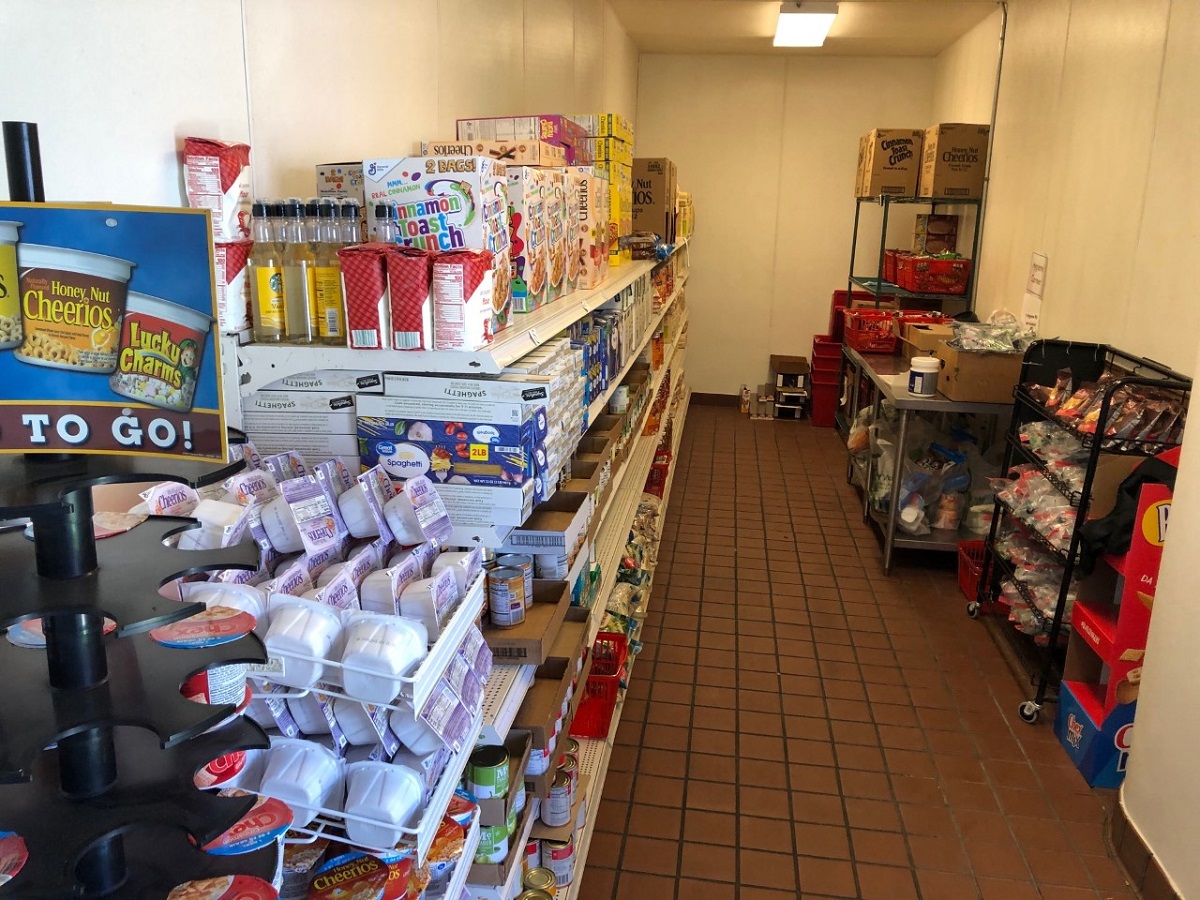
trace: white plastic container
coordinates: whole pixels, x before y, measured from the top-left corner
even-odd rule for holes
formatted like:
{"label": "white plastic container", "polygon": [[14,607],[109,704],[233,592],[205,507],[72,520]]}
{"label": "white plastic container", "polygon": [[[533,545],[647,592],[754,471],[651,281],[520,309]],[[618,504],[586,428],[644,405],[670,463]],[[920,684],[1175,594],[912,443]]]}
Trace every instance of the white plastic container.
{"label": "white plastic container", "polygon": [[281,553],[293,553],[304,549],[303,541],[297,524],[290,508],[282,496],[274,499],[263,507],[261,515],[263,526],[273,547]]}
{"label": "white plastic container", "polygon": [[336,576],[348,563],[348,561],[335,563],[325,568],[318,576],[316,582],[316,588],[322,588],[328,585]]}
{"label": "white plastic container", "polygon": [[[353,617],[347,624],[345,632],[345,647],[341,659],[346,668],[343,672],[344,689],[348,695],[367,702],[388,704],[394,700],[403,687],[402,677],[407,675],[427,654],[428,637],[421,623],[396,617],[364,612]],[[370,670],[372,675],[348,667]]]}
{"label": "white plastic container", "polygon": [[403,744],[416,756],[423,757],[435,752],[444,745],[440,736],[415,715],[410,705],[404,704],[399,709],[393,710],[389,718],[389,726]]}
{"label": "white plastic container", "polygon": [[435,642],[440,635],[440,626],[438,620],[434,590],[436,579],[428,578],[411,582],[401,592],[399,600],[399,614],[405,618],[421,623],[430,639]]}
{"label": "white plastic container", "polygon": [[341,797],[333,796],[341,778],[341,765],[335,753],[319,744],[299,739],[279,739],[272,743],[260,788],[261,793],[280,799],[289,805],[295,817],[295,827],[306,827],[316,817],[318,807],[342,809]]}
{"label": "white plastic container", "polygon": [[367,575],[359,586],[359,594],[361,609],[370,611],[391,614],[396,612],[396,598],[393,593],[391,572],[384,570],[378,570]]}
{"label": "white plastic container", "polygon": [[938,378],[942,365],[942,361],[936,357],[928,356],[913,356],[910,361],[910,369],[908,379],[908,391],[911,396],[931,398],[936,395]]}
{"label": "white plastic container", "polygon": [[464,596],[467,588],[467,562],[472,552],[448,551],[440,554],[433,563],[431,570],[431,576],[437,576],[442,571],[448,568],[453,570],[458,586],[458,597]]}
{"label": "white plastic container", "polygon": [[419,521],[411,499],[406,492],[402,492],[387,502],[384,508],[385,518],[398,543],[404,545],[409,545],[421,543],[427,539]]}
{"label": "white plastic container", "polygon": [[420,805],[422,793],[422,779],[414,772],[406,767],[378,761],[363,761],[347,766],[347,797],[346,808],[355,815],[374,820],[381,824],[366,823],[353,818],[346,818],[345,825],[347,835],[351,840],[371,847],[386,848],[393,847],[405,834],[400,828],[408,823]]}
{"label": "white plastic container", "polygon": [[335,718],[350,744],[357,746],[370,746],[379,742],[379,736],[364,705],[356,701],[339,698],[334,701],[333,712]]}
{"label": "white plastic container", "polygon": [[271,678],[278,683],[302,689],[310,687],[320,680],[326,668],[323,663],[287,657],[289,653],[326,659],[341,630],[341,621],[335,611],[317,603],[296,599],[277,603],[271,611],[271,623],[264,641],[267,649],[272,656],[283,657],[283,673]]}
{"label": "white plastic container", "polygon": [[320,703],[314,694],[310,693],[300,697],[293,697],[286,700],[287,708],[302,733],[306,735],[319,735],[331,733],[331,727],[320,707]]}
{"label": "white plastic container", "polygon": [[339,509],[343,519],[352,536],[356,538],[365,538],[379,535],[379,530],[361,486],[353,486],[341,494],[338,499]]}
{"label": "white plastic container", "polygon": [[257,587],[245,584],[208,582],[181,585],[182,599],[187,602],[203,602],[208,608],[219,607],[237,609],[247,613],[255,618],[256,624],[254,631],[260,638],[266,636],[269,624],[267,597]]}

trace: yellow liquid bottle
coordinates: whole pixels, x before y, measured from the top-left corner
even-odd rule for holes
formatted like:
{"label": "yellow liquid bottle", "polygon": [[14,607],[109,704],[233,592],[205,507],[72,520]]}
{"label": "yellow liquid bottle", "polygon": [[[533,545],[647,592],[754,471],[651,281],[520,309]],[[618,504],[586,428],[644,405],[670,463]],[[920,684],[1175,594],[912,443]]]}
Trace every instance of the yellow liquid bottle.
{"label": "yellow liquid bottle", "polygon": [[316,261],[315,268],[315,289],[317,312],[318,339],[323,344],[344,346],[347,342],[343,288],[338,250],[344,245],[341,239],[341,227],[338,220],[339,206],[331,201],[324,201],[319,205],[318,214],[317,241],[314,247]]}
{"label": "yellow liquid bottle", "polygon": [[287,341],[298,343],[313,343],[317,334],[316,321],[315,257],[308,242],[304,222],[304,204],[296,199],[289,199],[284,206],[283,281],[287,317]]}
{"label": "yellow liquid bottle", "polygon": [[269,217],[270,206],[262,201],[255,201],[252,208],[252,234],[254,245],[248,258],[251,298],[251,315],[254,340],[261,343],[282,341],[286,333],[286,304],[284,294],[282,255]]}

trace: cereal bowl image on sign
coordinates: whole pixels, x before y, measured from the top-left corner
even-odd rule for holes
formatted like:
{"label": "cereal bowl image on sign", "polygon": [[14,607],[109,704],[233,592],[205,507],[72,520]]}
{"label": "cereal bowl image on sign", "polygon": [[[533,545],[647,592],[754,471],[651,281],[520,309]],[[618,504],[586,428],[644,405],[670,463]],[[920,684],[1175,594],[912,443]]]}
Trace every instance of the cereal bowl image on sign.
{"label": "cereal bowl image on sign", "polygon": [[98,453],[224,459],[226,439],[219,383],[219,348],[210,335],[217,311],[210,214],[207,210],[89,205],[2,203],[0,208],[0,443],[1,453]]}

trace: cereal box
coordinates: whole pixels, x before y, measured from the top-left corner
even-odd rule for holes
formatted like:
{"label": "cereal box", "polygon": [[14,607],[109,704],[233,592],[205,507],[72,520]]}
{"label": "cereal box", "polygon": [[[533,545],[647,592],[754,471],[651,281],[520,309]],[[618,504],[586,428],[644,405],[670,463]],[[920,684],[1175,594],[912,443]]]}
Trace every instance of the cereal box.
{"label": "cereal box", "polygon": [[603,162],[595,164],[596,171],[608,179],[609,193],[608,231],[609,261],[610,266],[617,266],[631,257],[628,250],[622,251],[619,244],[619,238],[632,234],[633,181],[631,167],[618,163]]}
{"label": "cereal box", "polygon": [[566,177],[564,168],[552,168],[544,170],[546,180],[546,210],[547,232],[548,276],[547,300],[552,302],[568,292],[565,274],[567,242],[566,227]]}
{"label": "cereal box", "polygon": [[601,114],[579,115],[570,117],[574,122],[583,128],[587,135],[593,137],[602,137],[609,136],[633,144],[633,131],[631,123],[622,115],[615,113],[599,113]]}
{"label": "cereal box", "polygon": [[576,288],[583,289],[595,288],[607,277],[609,260],[608,241],[608,181],[597,174],[593,167],[571,167],[566,171],[573,184],[577,213],[573,224],[570,254],[578,259],[580,269]]}
{"label": "cereal box", "polygon": [[579,193],[578,184],[568,171],[564,170],[563,180],[564,188],[564,227],[565,293],[570,293],[576,290],[580,277],[582,264],[577,249],[575,232],[579,217]]}
{"label": "cereal box", "polygon": [[548,180],[544,170],[532,167],[515,166],[508,169],[509,228],[512,259],[511,295],[514,313],[528,313],[546,302],[548,273],[546,202],[545,194]]}
{"label": "cereal box", "polygon": [[566,116],[550,114],[529,116],[459,119],[456,124],[457,138],[461,141],[523,141],[538,140],[564,147],[567,164],[584,164],[591,161],[590,152],[584,140],[587,136],[583,128]]}
{"label": "cereal box", "polygon": [[566,164],[566,150],[561,146],[543,141],[532,140],[510,141],[425,141],[420,144],[421,156],[478,156],[492,158],[510,166],[561,166]]}
{"label": "cereal box", "polygon": [[609,161],[629,165],[633,164],[634,157],[632,144],[620,139],[612,137],[588,137],[587,142],[591,149],[594,161]]}

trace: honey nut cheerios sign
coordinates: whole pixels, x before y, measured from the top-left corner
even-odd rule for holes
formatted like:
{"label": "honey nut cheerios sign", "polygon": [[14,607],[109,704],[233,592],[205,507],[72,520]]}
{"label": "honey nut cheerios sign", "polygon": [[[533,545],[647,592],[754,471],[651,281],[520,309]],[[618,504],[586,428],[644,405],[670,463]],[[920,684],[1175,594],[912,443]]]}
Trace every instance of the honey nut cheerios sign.
{"label": "honey nut cheerios sign", "polygon": [[210,218],[206,210],[102,205],[0,203],[0,453],[110,453],[224,459],[226,438],[219,380],[218,346],[212,329],[216,306]]}

